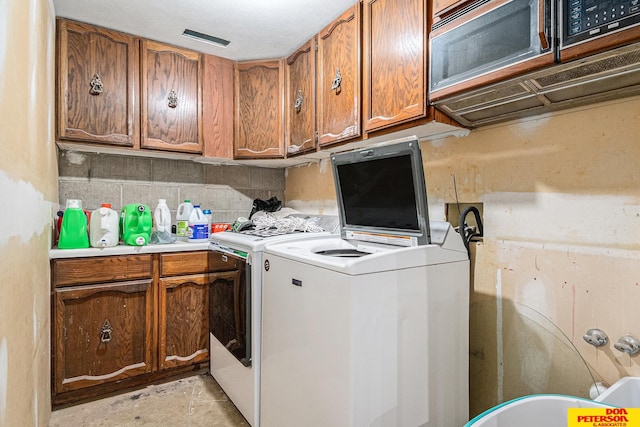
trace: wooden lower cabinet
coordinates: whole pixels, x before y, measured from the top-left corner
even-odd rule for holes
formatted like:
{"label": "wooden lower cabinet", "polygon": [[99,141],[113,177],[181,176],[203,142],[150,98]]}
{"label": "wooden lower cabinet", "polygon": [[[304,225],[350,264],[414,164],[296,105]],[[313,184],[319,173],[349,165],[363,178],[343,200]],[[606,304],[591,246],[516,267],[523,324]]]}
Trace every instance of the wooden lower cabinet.
{"label": "wooden lower cabinet", "polygon": [[55,289],[54,293],[55,303],[54,336],[55,348],[54,385],[56,394],[114,381],[152,371],[152,326],[151,319],[152,297],[152,280],[149,280],[70,287]]}
{"label": "wooden lower cabinet", "polygon": [[183,276],[160,279],[159,288],[159,359],[160,369],[163,369],[205,361],[209,360],[209,335],[208,328],[209,310],[208,306],[209,296],[209,274],[199,274],[197,275]]}
{"label": "wooden lower cabinet", "polygon": [[106,394],[142,386],[153,382],[197,372],[206,372],[209,360],[209,290],[221,272],[232,272],[238,268],[236,262],[209,251],[188,252],[61,259],[51,261],[52,293],[52,403],[55,408],[101,397]]}

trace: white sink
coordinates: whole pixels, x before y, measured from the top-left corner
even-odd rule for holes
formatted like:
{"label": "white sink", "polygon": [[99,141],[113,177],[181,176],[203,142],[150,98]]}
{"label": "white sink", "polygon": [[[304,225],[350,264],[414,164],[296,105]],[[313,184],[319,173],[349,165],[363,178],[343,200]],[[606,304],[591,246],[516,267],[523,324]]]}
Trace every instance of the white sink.
{"label": "white sink", "polygon": [[464,427],[541,427],[566,427],[568,423],[568,408],[610,407],[604,403],[572,396],[560,395],[531,395],[509,401],[488,410],[468,422]]}
{"label": "white sink", "polygon": [[596,398],[593,400],[595,401],[624,408],[640,407],[640,377],[623,377]]}

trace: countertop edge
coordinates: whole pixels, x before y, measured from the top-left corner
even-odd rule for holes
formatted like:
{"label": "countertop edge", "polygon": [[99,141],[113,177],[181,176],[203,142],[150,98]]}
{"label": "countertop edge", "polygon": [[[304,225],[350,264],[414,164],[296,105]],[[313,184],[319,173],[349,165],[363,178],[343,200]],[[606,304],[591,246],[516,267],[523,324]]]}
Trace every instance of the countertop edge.
{"label": "countertop edge", "polygon": [[151,244],[143,246],[136,246],[120,245],[112,247],[100,248],[68,249],[61,249],[53,248],[49,250],[49,259],[79,258],[122,255],[131,255],[160,253],[190,251],[208,250],[210,242],[201,242],[193,243],[182,241],[177,241],[170,244]]}

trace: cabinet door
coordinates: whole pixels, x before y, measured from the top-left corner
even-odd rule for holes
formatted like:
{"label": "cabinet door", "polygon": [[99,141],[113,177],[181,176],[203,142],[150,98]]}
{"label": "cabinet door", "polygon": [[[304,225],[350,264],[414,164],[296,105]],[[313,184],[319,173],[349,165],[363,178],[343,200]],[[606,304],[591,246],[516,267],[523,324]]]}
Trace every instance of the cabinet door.
{"label": "cabinet door", "polygon": [[325,146],[357,137],[361,135],[361,94],[360,11],[360,3],[357,3],[336,20],[320,32],[318,38],[318,146]]}
{"label": "cabinet door", "polygon": [[233,100],[234,86],[233,82],[234,74],[233,61],[211,55],[204,55],[203,101],[203,133],[204,155],[209,157],[233,159]]}
{"label": "cabinet door", "polygon": [[209,312],[208,308],[209,294],[209,274],[196,274],[187,276],[181,276],[159,279],[159,363],[160,369],[164,369],[184,365],[189,365],[207,361],[209,357],[208,345],[209,341]]}
{"label": "cabinet door", "polygon": [[139,147],[138,112],[138,41],[133,36],[67,20],[58,20],[58,31],[57,48],[58,54],[57,135],[59,140],[79,141],[133,147]]}
{"label": "cabinet door", "polygon": [[284,80],[283,61],[277,60],[252,62],[237,63],[235,67],[235,116],[234,157],[238,159],[247,158],[284,158],[283,110]]}
{"label": "cabinet door", "polygon": [[286,59],[285,65],[286,69],[286,93],[285,102],[287,126],[286,138],[287,155],[300,154],[315,150],[316,146],[316,80],[315,76],[316,66],[316,38],[314,37]]}
{"label": "cabinet door", "polygon": [[426,116],[427,111],[426,96],[426,77],[427,73],[426,62],[427,49],[426,42],[426,0],[365,0],[363,16],[364,36],[364,125],[365,131],[377,130]]}
{"label": "cabinet door", "polygon": [[141,113],[142,133],[141,148],[148,148],[193,153],[203,153],[201,121],[202,99],[202,59],[200,53],[143,39],[141,59],[141,82],[142,88]]}
{"label": "cabinet door", "polygon": [[126,282],[79,286],[54,289],[54,387],[56,393],[64,392],[118,380],[152,371],[152,279]]}

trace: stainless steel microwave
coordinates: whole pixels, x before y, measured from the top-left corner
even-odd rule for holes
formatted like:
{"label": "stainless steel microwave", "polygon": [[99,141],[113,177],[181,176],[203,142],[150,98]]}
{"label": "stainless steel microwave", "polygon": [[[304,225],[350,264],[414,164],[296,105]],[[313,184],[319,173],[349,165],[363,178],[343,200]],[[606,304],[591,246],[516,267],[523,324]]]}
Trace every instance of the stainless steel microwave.
{"label": "stainless steel microwave", "polygon": [[524,75],[558,63],[565,63],[640,41],[640,0],[477,0],[434,23],[430,37],[430,84],[429,97],[431,101],[438,101],[477,88]]}
{"label": "stainless steel microwave", "polygon": [[550,0],[479,0],[433,24],[430,36],[430,87],[429,96],[432,101],[481,86],[486,85],[548,66],[555,62],[555,3]]}

